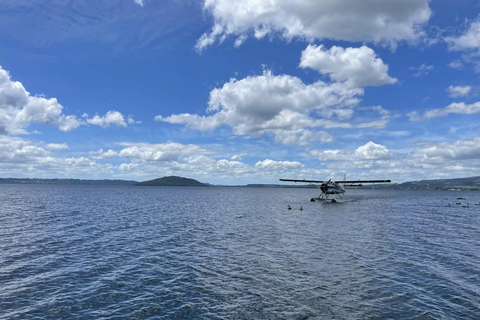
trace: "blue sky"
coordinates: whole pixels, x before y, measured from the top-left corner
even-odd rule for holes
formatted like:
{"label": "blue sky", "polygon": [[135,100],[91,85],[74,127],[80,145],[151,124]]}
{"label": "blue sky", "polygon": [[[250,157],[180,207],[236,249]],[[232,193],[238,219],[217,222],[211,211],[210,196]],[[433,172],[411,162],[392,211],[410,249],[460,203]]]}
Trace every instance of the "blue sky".
{"label": "blue sky", "polygon": [[145,180],[168,175],[178,175],[218,184],[276,183],[278,178],[341,179],[345,173],[349,179],[391,179],[395,182],[479,175],[480,159],[480,2],[472,0],[380,0],[294,1],[161,0],[64,1],[58,0],[0,0],[0,177],[111,179]]}

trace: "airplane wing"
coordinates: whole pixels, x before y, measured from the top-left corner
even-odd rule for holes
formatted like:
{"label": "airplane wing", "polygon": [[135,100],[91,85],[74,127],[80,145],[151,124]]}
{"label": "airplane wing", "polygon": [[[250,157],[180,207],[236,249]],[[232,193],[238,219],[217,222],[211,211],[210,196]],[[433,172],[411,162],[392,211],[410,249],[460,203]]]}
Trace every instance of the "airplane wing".
{"label": "airplane wing", "polygon": [[296,182],[313,183],[322,183],[325,181],[313,180],[297,179],[279,179],[280,181],[291,182]]}
{"label": "airplane wing", "polygon": [[[359,183],[389,183],[392,181],[390,180],[345,180],[341,181],[335,181],[335,182],[340,184]],[[323,183],[326,181],[315,180],[295,179],[279,179],[280,181],[291,182],[295,182],[314,183]]]}

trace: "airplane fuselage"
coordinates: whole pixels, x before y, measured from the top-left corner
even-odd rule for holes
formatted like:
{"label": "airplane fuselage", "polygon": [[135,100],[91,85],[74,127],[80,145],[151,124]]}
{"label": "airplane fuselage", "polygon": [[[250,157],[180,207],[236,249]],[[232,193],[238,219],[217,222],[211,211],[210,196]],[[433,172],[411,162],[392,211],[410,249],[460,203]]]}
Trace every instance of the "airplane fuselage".
{"label": "airplane fuselage", "polygon": [[320,189],[323,194],[330,195],[336,195],[345,193],[345,189],[344,189],[343,185],[335,182],[326,182],[328,183],[323,183],[320,185]]}

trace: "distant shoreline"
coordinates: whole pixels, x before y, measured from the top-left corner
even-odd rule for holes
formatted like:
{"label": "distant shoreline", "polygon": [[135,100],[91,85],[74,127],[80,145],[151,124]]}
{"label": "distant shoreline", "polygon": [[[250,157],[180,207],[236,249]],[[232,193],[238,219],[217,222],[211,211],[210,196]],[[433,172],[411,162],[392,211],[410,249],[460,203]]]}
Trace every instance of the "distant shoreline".
{"label": "distant shoreline", "polygon": [[[366,185],[353,188],[372,189],[412,190],[423,190],[466,191],[480,191],[480,177],[472,177],[468,178],[426,180],[407,182],[396,184]],[[61,179],[55,178],[51,179],[33,178],[0,178],[0,184],[30,184],[63,185],[99,185],[107,186],[109,185],[140,186],[143,184],[133,180],[109,179]],[[308,184],[257,184],[235,185],[214,185],[203,183],[207,186],[218,187],[240,187],[263,188],[317,188],[317,186]],[[162,185],[165,186],[188,186],[186,185],[173,185]]]}

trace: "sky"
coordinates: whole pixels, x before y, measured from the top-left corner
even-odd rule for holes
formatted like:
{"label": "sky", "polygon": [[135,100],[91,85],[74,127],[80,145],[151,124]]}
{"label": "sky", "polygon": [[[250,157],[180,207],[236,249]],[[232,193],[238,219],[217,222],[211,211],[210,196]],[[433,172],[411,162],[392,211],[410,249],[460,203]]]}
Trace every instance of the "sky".
{"label": "sky", "polygon": [[121,179],[141,181],[171,175],[183,176],[214,184],[278,183],[279,178],[302,179],[390,179],[394,182],[480,176],[480,3],[476,0],[247,0],[241,1],[219,0],[0,0],[0,177],[36,178]]}

